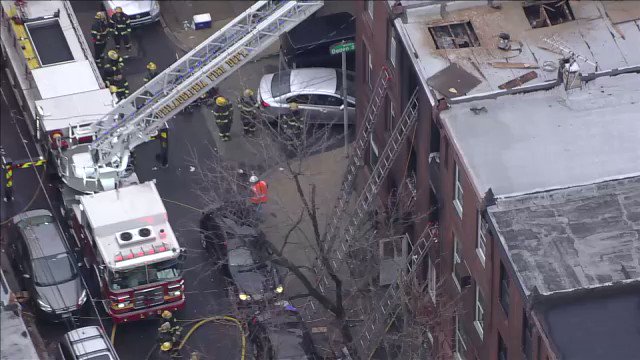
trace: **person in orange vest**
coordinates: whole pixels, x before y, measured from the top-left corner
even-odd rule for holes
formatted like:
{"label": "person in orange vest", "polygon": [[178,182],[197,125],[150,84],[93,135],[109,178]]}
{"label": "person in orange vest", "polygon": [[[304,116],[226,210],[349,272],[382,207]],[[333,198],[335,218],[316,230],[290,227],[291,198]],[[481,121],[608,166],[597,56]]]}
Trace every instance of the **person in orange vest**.
{"label": "person in orange vest", "polygon": [[257,208],[257,211],[260,211],[262,205],[268,201],[267,190],[267,185],[265,181],[259,180],[257,176],[252,175],[249,180],[251,184],[252,196],[250,199],[251,203],[255,204]]}

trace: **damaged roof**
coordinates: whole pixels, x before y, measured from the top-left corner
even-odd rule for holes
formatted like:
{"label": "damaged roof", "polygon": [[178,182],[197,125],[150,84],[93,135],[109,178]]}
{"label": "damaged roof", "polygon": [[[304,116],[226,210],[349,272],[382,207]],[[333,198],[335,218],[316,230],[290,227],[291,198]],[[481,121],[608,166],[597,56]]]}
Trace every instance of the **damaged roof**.
{"label": "damaged roof", "polygon": [[[406,7],[405,15],[396,20],[396,26],[424,84],[437,91],[441,97],[453,98],[501,90],[514,79],[519,79],[507,86],[529,85],[557,79],[557,61],[572,52],[578,55],[580,70],[583,74],[597,71],[632,66],[640,64],[640,8],[639,1],[610,2],[600,1],[570,1],[566,19],[558,19],[555,14],[566,11],[547,1],[548,18],[555,18],[556,25],[538,28],[536,18],[542,16],[538,8],[524,8],[525,1],[494,1],[501,9],[489,7],[484,1],[460,1],[439,3],[412,1],[401,1]],[[500,32],[510,35],[509,50],[498,49]],[[463,72],[456,68],[451,77],[441,73],[453,65],[460,67]],[[443,84],[442,77],[448,78]]]}
{"label": "damaged roof", "polygon": [[440,113],[440,118],[466,166],[466,172],[479,194],[483,194],[491,188],[495,196],[502,197],[580,185],[640,174],[640,123],[638,115],[640,111],[640,73],[631,73],[610,77],[602,77],[585,83],[582,89],[574,89],[566,92],[562,85],[547,91],[540,91],[457,104]]}
{"label": "damaged roof", "polygon": [[527,296],[536,291],[543,295],[558,292],[606,285],[614,282],[640,278],[640,176],[629,178],[505,199],[499,199],[496,204],[487,208],[496,232],[511,262]]}

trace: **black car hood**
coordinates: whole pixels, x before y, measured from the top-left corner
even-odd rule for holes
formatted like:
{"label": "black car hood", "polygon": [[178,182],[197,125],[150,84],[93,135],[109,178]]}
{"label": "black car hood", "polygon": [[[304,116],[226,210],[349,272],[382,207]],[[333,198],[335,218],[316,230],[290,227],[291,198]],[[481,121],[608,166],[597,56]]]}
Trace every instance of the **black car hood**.
{"label": "black car hood", "polygon": [[49,286],[36,286],[37,296],[44,302],[51,306],[53,310],[57,312],[63,311],[68,311],[77,307],[79,299],[83,289],[78,275],[75,279],[57,285]]}
{"label": "black car hood", "polygon": [[261,294],[267,291],[273,290],[267,287],[267,279],[262,273],[254,271],[248,272],[232,272],[232,276],[234,281],[236,285],[240,291],[250,295],[254,295]]}

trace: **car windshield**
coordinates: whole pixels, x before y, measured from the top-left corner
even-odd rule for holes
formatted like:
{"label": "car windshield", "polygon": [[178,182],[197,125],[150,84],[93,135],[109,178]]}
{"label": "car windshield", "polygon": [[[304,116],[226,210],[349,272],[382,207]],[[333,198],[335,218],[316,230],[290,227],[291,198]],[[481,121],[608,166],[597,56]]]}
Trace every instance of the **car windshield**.
{"label": "car windshield", "polygon": [[36,216],[25,219],[21,221],[17,224],[20,228],[24,228],[28,226],[37,226],[45,224],[53,223],[54,222],[54,218],[52,216],[48,215],[38,215],[40,216]]}
{"label": "car windshield", "polygon": [[274,74],[271,85],[271,97],[276,98],[291,92],[290,80],[291,76],[291,70],[285,70],[287,71],[282,71],[278,73]]}
{"label": "car windshield", "polygon": [[[355,73],[351,72],[352,71],[347,71],[347,95],[351,97],[355,97]],[[336,71],[337,75],[337,79],[336,94],[342,96],[343,83],[343,79],[342,70],[337,69]]]}
{"label": "car windshield", "polygon": [[33,263],[34,281],[37,286],[51,286],[67,282],[75,278],[77,274],[76,270],[69,256],[65,253],[35,259]]}
{"label": "car windshield", "polygon": [[147,264],[144,266],[125,271],[109,272],[109,285],[112,290],[118,290],[131,288],[156,282],[172,280],[178,278],[181,274],[181,270],[180,262],[176,259],[173,259],[153,264]]}
{"label": "car windshield", "polygon": [[241,273],[244,272],[249,272],[266,269],[269,266],[264,262],[256,262],[251,252],[248,248],[239,248],[229,251],[228,256],[229,262],[229,266],[234,269]]}

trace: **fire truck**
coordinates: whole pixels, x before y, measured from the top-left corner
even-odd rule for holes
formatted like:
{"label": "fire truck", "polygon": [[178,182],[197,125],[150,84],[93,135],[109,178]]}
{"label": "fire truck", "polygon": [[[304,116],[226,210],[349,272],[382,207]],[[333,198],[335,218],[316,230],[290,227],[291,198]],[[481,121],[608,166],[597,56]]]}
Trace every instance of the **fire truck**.
{"label": "fire truck", "polygon": [[181,310],[185,305],[184,286],[181,268],[183,252],[169,223],[166,210],[153,182],[146,182],[117,189],[81,196],[78,203],[73,204],[70,219],[74,236],[83,254],[85,263],[95,274],[105,309],[116,323],[138,320],[159,314],[164,310]]}
{"label": "fire truck", "polygon": [[[85,40],[68,1],[14,1],[2,0],[2,55],[12,67],[8,72],[17,95],[23,104],[33,136],[39,140],[61,180],[62,211],[74,229],[74,234],[84,253],[86,263],[96,272],[107,311],[117,321],[129,321],[143,318],[165,308],[180,308],[184,303],[183,284],[173,260],[179,259],[179,246],[167,221],[166,212],[155,187],[146,183],[141,185],[132,169],[132,152],[136,146],[160,136],[168,121],[195,100],[204,95],[236,70],[276,42],[282,34],[290,30],[323,6],[323,1],[258,1],[202,43],[126,98],[116,104],[102,82]],[[147,208],[139,205],[155,204]]]}

